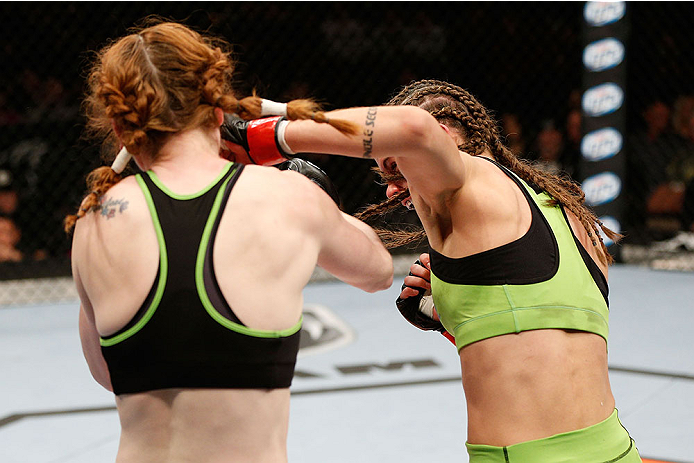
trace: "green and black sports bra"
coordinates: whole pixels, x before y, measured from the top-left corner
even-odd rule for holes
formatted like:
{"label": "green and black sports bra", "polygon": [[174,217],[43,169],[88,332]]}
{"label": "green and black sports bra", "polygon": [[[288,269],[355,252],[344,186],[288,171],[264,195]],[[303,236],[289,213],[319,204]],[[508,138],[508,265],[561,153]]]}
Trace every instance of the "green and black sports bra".
{"label": "green and black sports bra", "polygon": [[291,385],[298,350],[301,322],[284,331],[251,330],[238,319],[222,294],[215,276],[212,253],[219,224],[232,189],[243,170],[243,165],[229,164],[209,186],[196,194],[178,195],[167,189],[152,171],[138,174],[136,178],[146,198],[158,238],[160,257],[159,269],[153,285],[145,301],[131,321],[117,333],[100,339],[115,394],[124,394],[171,388],[285,388]]}
{"label": "green and black sports bra", "polygon": [[550,195],[526,183],[500,164],[487,159],[498,167],[518,185],[529,204],[532,216],[531,226],[526,234],[515,241],[487,251],[461,258],[450,258],[430,248],[432,294],[437,311],[446,330],[455,336],[458,349],[477,341],[501,335],[536,329],[568,329],[592,332],[608,339],[608,286],[604,276],[572,231],[563,207],[549,205]]}

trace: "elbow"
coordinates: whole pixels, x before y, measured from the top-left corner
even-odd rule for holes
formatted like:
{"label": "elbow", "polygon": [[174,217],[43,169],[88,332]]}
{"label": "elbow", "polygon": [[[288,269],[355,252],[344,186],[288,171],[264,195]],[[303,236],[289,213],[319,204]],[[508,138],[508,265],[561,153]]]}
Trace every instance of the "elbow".
{"label": "elbow", "polygon": [[414,148],[413,152],[419,152],[428,150],[438,130],[441,130],[438,121],[427,111],[418,107],[410,106],[402,106],[403,110],[400,121],[402,134],[401,139],[403,146],[410,149]]}
{"label": "elbow", "polygon": [[392,260],[389,260],[389,263],[380,267],[383,269],[381,274],[376,278],[371,278],[367,286],[363,288],[366,292],[373,293],[385,290],[391,287],[393,283],[394,278],[394,274]]}
{"label": "elbow", "polygon": [[377,291],[380,291],[388,289],[392,286],[394,277],[393,275],[392,266],[391,268],[391,272],[383,279],[381,283],[383,283],[379,287]]}

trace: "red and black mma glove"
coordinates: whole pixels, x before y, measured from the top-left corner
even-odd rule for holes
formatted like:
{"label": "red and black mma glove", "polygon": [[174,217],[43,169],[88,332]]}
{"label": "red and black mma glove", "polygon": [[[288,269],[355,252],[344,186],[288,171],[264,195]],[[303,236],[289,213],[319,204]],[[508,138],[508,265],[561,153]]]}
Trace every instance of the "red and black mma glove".
{"label": "red and black mma glove", "polygon": [[[429,331],[438,331],[454,344],[456,339],[449,333],[448,333],[440,321],[434,319],[432,316],[434,309],[433,299],[430,291],[422,287],[411,286],[403,283],[401,290],[401,294],[396,300],[396,306],[405,319],[414,326],[422,330]],[[418,295],[402,297],[402,292],[406,288],[410,288],[416,290]],[[419,259],[413,265],[423,266]],[[408,276],[416,276],[410,271]]]}
{"label": "red and black mma glove", "polygon": [[341,201],[337,189],[325,172],[317,166],[306,160],[299,158],[294,158],[277,165],[276,167],[281,170],[288,170],[295,171],[303,175],[316,184],[327,193],[340,208]]}
{"label": "red and black mma glove", "polygon": [[277,132],[280,121],[287,120],[282,116],[269,117],[247,121],[231,114],[225,114],[224,122],[220,129],[223,144],[234,144],[243,147],[253,163],[266,166],[275,165],[294,157],[281,147]]}

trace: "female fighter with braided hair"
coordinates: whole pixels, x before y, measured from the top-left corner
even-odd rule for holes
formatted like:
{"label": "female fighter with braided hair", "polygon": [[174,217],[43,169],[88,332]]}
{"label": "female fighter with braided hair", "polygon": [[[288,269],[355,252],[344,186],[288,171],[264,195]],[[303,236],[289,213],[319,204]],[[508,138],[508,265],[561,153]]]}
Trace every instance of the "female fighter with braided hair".
{"label": "female fighter with braided hair", "polygon": [[[328,121],[313,103],[302,101],[280,104],[253,97],[237,100],[229,88],[233,62],[219,44],[179,24],[162,22],[137,30],[101,50],[90,74],[87,107],[92,131],[124,145],[113,166],[96,169],[88,177],[89,192],[77,214],[66,219],[66,230],[74,229],[72,253],[73,274],[81,301],[80,330],[84,354],[95,380],[114,393],[122,429],[117,462],[285,462],[291,381],[299,345],[303,289],[317,264],[352,286],[371,292],[388,288],[392,282],[392,260],[371,227],[341,212],[330,197],[304,176],[267,167],[232,163],[220,156],[220,128],[226,111],[250,120],[248,127],[261,133],[277,130],[278,118],[255,120],[263,114],[281,113],[290,119],[312,118],[338,133],[351,127],[336,118]],[[144,173],[121,178],[121,172],[131,155]]]}
{"label": "female fighter with braided hair", "polygon": [[[361,138],[347,136],[306,120],[288,123],[282,141],[294,152],[320,152],[375,159],[387,185],[388,202],[366,211],[362,218],[400,204],[415,207],[426,234],[381,234],[396,245],[427,236],[430,252],[422,255],[422,265],[413,265],[397,304],[406,319],[421,328],[448,332],[458,348],[468,415],[467,448],[471,462],[641,462],[633,441],[618,419],[609,379],[607,358],[608,314],[607,265],[612,261],[600,237],[598,226],[613,240],[619,237],[602,225],[585,205],[581,189],[568,179],[542,172],[515,157],[502,143],[497,126],[484,107],[464,89],[446,82],[427,80],[407,85],[387,106],[339,110],[327,115],[363,124]],[[421,303],[423,291],[431,288],[434,304]]]}

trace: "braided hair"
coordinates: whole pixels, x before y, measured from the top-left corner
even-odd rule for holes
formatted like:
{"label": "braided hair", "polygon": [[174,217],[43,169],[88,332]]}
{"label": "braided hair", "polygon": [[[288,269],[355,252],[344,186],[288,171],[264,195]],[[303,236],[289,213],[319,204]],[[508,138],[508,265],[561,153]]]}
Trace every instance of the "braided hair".
{"label": "braided hair", "polygon": [[[431,113],[437,120],[462,136],[464,141],[458,148],[472,155],[479,155],[488,150],[497,162],[506,167],[528,183],[535,184],[551,196],[550,205],[560,204],[574,214],[582,224],[592,241],[593,246],[600,248],[598,254],[603,263],[613,263],[613,258],[608,252],[599,231],[616,242],[622,236],[607,228],[585,204],[585,196],[579,185],[566,174],[557,175],[540,170],[528,161],[518,158],[503,144],[497,123],[488,113],[485,107],[468,92],[460,87],[446,82],[435,80],[421,80],[407,85],[385,105],[411,105],[420,107]],[[424,231],[408,232],[379,229],[379,234],[389,247],[396,247],[419,242],[426,237]],[[370,206],[358,215],[364,220],[378,216],[398,206],[400,202],[409,196],[409,191],[404,191],[381,204]],[[389,174],[381,177],[387,182],[397,181]]]}
{"label": "braided hair", "polygon": [[[88,91],[84,104],[87,120],[86,135],[105,141],[105,154],[102,159],[110,166],[121,142],[130,154],[146,153],[156,159],[158,151],[172,133],[213,125],[216,120],[215,111],[218,107],[226,113],[234,113],[246,120],[261,118],[261,98],[254,94],[238,100],[232,89],[233,62],[229,44],[222,40],[200,34],[181,24],[161,21],[158,17],[146,18],[143,26],[133,29],[130,34],[104,47],[97,55],[88,77]],[[110,167],[102,166],[89,173],[86,180],[88,192],[76,214],[66,216],[64,223],[65,232],[70,233],[78,219],[90,211],[99,210],[101,201],[105,193],[123,178]],[[300,99],[287,102],[287,119],[309,119],[328,124],[345,133],[353,133],[356,129],[350,122],[333,119],[328,119],[317,103],[307,99]],[[119,130],[116,137],[114,126]]]}

